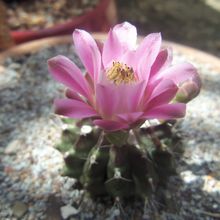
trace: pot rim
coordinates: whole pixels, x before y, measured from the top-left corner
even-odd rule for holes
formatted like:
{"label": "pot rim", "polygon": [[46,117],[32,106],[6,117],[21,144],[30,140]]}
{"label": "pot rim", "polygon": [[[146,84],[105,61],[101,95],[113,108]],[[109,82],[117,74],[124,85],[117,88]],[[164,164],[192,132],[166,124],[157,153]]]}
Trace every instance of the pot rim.
{"label": "pot rim", "polygon": [[93,9],[88,11],[84,14],[79,16],[73,17],[69,20],[67,20],[62,23],[54,24],[54,25],[50,27],[46,27],[38,30],[18,30],[12,31],[10,32],[12,37],[12,38],[16,44],[24,43],[29,41],[43,38],[48,37],[63,35],[70,34],[73,29],[80,26],[83,26],[90,30],[94,29],[94,31],[103,31],[107,28],[109,28],[111,24],[111,14],[109,18],[109,12],[111,6],[111,10],[115,10],[117,9],[113,6],[114,4],[113,0],[100,0],[97,4]]}
{"label": "pot rim", "polygon": [[[44,47],[48,47],[52,46],[65,44],[70,43],[72,43],[72,39],[71,35],[60,35],[62,36],[57,36],[40,39],[35,40],[18,45],[15,46],[7,50],[0,53],[0,64],[2,64],[7,57],[12,57],[20,55],[27,53],[34,53],[38,51],[38,50],[42,48],[41,45],[44,45]],[[163,41],[163,47],[171,47],[175,49],[176,51],[189,56],[193,56],[198,62],[206,63],[210,63],[210,68],[215,70],[220,71],[220,59],[216,56],[188,46],[176,43],[169,41]],[[92,33],[93,37],[98,41],[102,41],[106,39],[107,34],[103,33]],[[143,38],[143,36],[139,36],[137,41],[141,41]]]}

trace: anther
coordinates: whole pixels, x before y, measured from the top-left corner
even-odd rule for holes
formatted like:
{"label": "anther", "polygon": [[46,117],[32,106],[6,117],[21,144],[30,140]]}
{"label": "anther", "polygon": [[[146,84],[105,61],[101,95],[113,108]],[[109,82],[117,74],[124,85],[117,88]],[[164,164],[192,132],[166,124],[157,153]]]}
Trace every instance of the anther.
{"label": "anther", "polygon": [[121,84],[122,83],[127,84],[135,82],[137,79],[134,73],[134,71],[132,67],[130,67],[126,64],[121,63],[117,61],[118,62],[113,61],[113,65],[112,66],[107,72],[107,79],[111,81],[117,85]]}

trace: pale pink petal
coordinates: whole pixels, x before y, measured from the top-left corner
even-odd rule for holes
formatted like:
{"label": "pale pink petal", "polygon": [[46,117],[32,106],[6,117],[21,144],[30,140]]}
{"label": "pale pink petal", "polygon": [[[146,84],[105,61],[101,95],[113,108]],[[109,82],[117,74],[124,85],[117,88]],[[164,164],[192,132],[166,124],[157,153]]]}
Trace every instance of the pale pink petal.
{"label": "pale pink petal", "polygon": [[170,48],[166,48],[168,49],[161,50],[156,58],[156,59],[151,68],[151,74],[150,72],[151,77],[155,75],[158,72],[171,65],[172,61],[172,50]]}
{"label": "pale pink petal", "polygon": [[164,104],[168,104],[175,96],[177,92],[178,88],[174,83],[173,86],[170,87],[163,91],[157,96],[155,97],[147,103],[145,109],[154,108],[152,107],[158,106]]}
{"label": "pale pink petal", "polygon": [[128,90],[127,95],[129,100],[128,107],[129,111],[137,111],[139,108],[140,103],[144,94],[145,89],[146,87],[146,83],[148,82],[144,81],[140,81],[134,85]]}
{"label": "pale pink petal", "polygon": [[67,89],[65,93],[65,96],[70,99],[78,100],[79,101],[83,101],[81,97],[80,98],[79,94],[70,89]]}
{"label": "pale pink petal", "polygon": [[[124,54],[123,55],[119,60],[119,62],[121,62],[128,65],[128,66],[133,68],[133,70],[136,70],[137,64],[137,62],[135,58],[136,54],[136,51],[132,50],[128,51]],[[137,74],[137,78],[138,80],[138,76]]]}
{"label": "pale pink petal", "polygon": [[188,63],[181,63],[183,64],[178,64],[162,71],[157,74],[156,78],[170,79],[174,81],[177,85],[184,82],[184,81],[192,79],[193,81],[196,77],[197,78],[199,79],[198,74],[196,69],[192,64]]}
{"label": "pale pink petal", "polygon": [[96,81],[98,80],[101,69],[101,56],[100,51],[95,41],[91,35],[87,32],[82,30],[76,29],[73,33],[73,38],[74,44],[76,51],[80,58],[87,71],[94,80]]}
{"label": "pale pink petal", "polygon": [[102,54],[104,43],[103,42],[99,40],[95,40],[95,41],[100,52],[100,54]]}
{"label": "pale pink petal", "polygon": [[118,61],[119,57],[122,56],[123,52],[123,48],[121,46],[120,41],[117,37],[113,30],[110,30],[108,34],[107,40],[105,42],[103,47],[102,60],[105,69],[106,69],[110,67],[112,65],[113,61]]}
{"label": "pale pink petal", "polygon": [[173,91],[174,93],[177,92],[178,88],[174,82],[172,80],[168,79],[163,79],[165,80],[162,80],[154,87],[150,97],[148,101],[154,100],[153,99],[156,97],[160,96],[162,94],[170,91],[171,92]]}
{"label": "pale pink petal", "polygon": [[137,111],[138,108],[144,92],[145,86],[145,81],[140,81],[140,82],[128,84],[124,84],[116,85],[112,84],[111,86],[113,91],[111,95],[114,97],[116,97],[116,102],[115,113],[133,112]]}
{"label": "pale pink petal", "polygon": [[159,119],[166,120],[176,118],[180,118],[185,116],[186,106],[185,104],[181,103],[178,103],[174,104],[166,104],[153,108],[143,114],[142,118],[147,119]]}
{"label": "pale pink petal", "polygon": [[100,114],[105,118],[110,118],[114,113],[116,109],[118,102],[118,96],[114,89],[114,87],[105,85],[97,84],[96,89],[96,104]]}
{"label": "pale pink petal", "polygon": [[135,26],[127,22],[124,22],[120,24],[114,26],[113,30],[116,34],[120,41],[122,46],[124,49],[124,51],[131,50],[135,49],[136,45],[137,37],[137,31]]}
{"label": "pale pink petal", "polygon": [[157,57],[161,47],[161,34],[159,33],[152,33],[154,34],[150,34],[146,37],[144,39],[138,48],[136,52],[136,60],[138,60],[137,68],[136,70],[139,77],[139,79],[146,80],[147,82],[150,74],[150,71],[152,66],[155,61],[156,57]]}
{"label": "pale pink petal", "polygon": [[84,97],[89,98],[90,96],[89,88],[88,84],[83,75],[80,69],[70,60],[66,57],[60,55],[55,57],[48,60],[48,67],[49,71],[56,80],[62,83],[73,90],[74,91],[79,93],[83,95]]}
{"label": "pale pink petal", "polygon": [[115,85],[114,83],[108,82],[107,84],[103,85],[98,84],[96,94],[97,107],[105,117],[110,117],[115,114],[118,114],[126,112],[133,112],[137,110],[139,106],[143,94],[144,88],[144,81],[140,82],[131,84],[125,84]]}
{"label": "pale pink petal", "polygon": [[140,57],[147,52],[148,53],[153,52],[153,49],[156,49],[157,51],[157,53],[153,60],[150,60],[154,62],[160,50],[162,41],[161,36],[161,34],[159,33],[152,33],[148,35],[142,40],[142,41],[137,49],[137,55],[141,56]]}
{"label": "pale pink petal", "polygon": [[147,86],[145,88],[143,95],[142,102],[143,106],[147,103],[152,96],[152,93],[154,90],[162,80],[161,79],[159,80],[155,80],[151,82],[148,82]]}
{"label": "pale pink petal", "polygon": [[126,123],[119,122],[117,121],[106,120],[96,119],[98,120],[94,120],[93,123],[98,126],[104,129],[105,130],[110,132],[120,130],[129,128],[128,124]]}
{"label": "pale pink petal", "polygon": [[107,39],[104,44],[103,49],[102,59],[104,67],[106,68],[110,65],[111,65],[113,61],[118,61],[123,54],[129,50],[131,50],[135,49],[137,36],[137,32],[135,27],[127,22],[124,22],[124,23],[116,25],[113,29],[109,31]]}
{"label": "pale pink petal", "polygon": [[130,124],[131,124],[139,120],[139,119],[143,114],[143,112],[133,112],[131,113],[126,113],[118,114],[117,117],[121,120],[122,120],[127,123]]}
{"label": "pale pink petal", "polygon": [[168,104],[175,96],[178,90],[178,88],[175,83],[171,80],[166,79],[166,80],[159,81],[159,83],[155,85],[155,86],[151,92],[148,97],[148,99],[145,99],[145,101],[143,107],[146,111],[146,109],[150,109],[156,106],[158,106],[164,104]]}
{"label": "pale pink petal", "polygon": [[55,105],[55,113],[61,115],[66,116],[71,118],[75,118],[79,119],[86,118],[94,116],[97,116],[97,113],[92,107],[85,103],[77,100],[69,99],[55,99],[54,103]]}

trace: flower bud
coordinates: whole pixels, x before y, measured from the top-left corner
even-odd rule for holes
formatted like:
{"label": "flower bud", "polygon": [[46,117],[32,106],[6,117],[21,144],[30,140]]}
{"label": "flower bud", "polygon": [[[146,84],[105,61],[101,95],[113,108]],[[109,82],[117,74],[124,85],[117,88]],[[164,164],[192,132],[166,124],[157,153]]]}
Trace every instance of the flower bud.
{"label": "flower bud", "polygon": [[183,83],[179,88],[174,99],[174,102],[177,102],[186,103],[190,101],[196,97],[199,93],[200,92],[201,82],[199,78],[197,78],[193,80],[188,80]]}

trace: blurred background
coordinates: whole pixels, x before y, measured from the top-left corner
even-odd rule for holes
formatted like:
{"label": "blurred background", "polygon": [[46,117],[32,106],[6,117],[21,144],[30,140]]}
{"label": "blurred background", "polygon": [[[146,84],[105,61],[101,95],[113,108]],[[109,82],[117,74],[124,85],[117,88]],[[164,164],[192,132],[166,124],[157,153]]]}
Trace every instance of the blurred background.
{"label": "blurred background", "polygon": [[141,34],[145,34],[149,32],[160,31],[165,39],[180,43],[201,49],[219,56],[220,54],[220,0],[186,0],[182,1],[178,0],[128,0],[130,1],[120,0],[118,2],[119,20],[129,20],[137,26]]}
{"label": "blurred background", "polygon": [[163,38],[167,40],[187,45],[206,51],[215,55],[220,56],[220,0],[183,0],[185,1],[174,0],[88,0],[0,0],[0,40],[1,48],[4,49],[14,44],[44,37],[71,33],[74,27],[83,28],[93,32],[107,31],[109,27],[118,22],[129,21],[137,26],[140,35],[145,35],[150,32],[162,32]]}
{"label": "blurred background", "polygon": [[[37,219],[60,220],[63,208],[70,204],[74,213],[78,212],[78,204],[84,204],[82,191],[76,190],[72,180],[60,176],[60,171],[63,165],[63,155],[55,149],[60,140],[62,132],[67,128],[53,113],[52,106],[54,97],[60,97],[64,92],[63,86],[54,82],[48,73],[46,61],[55,55],[62,54],[70,58],[81,68],[81,63],[72,49],[72,44],[65,42],[71,37],[63,38],[58,41],[52,39],[38,42],[34,47],[23,43],[53,36],[71,34],[76,27],[93,32],[106,32],[117,23],[128,21],[137,26],[138,34],[145,36],[151,32],[162,32],[163,39],[196,48],[220,57],[220,0],[58,0],[0,0],[0,162],[0,220],[15,219],[33,220]],[[188,54],[175,52],[175,59],[177,63],[184,61],[191,61],[196,65],[204,83],[200,98],[188,109],[188,116],[179,129],[178,135],[183,139],[185,154],[177,163],[182,181],[172,182],[166,193],[168,206],[163,216],[156,219],[214,219],[209,216],[218,216],[216,219],[220,219],[220,164],[219,160],[220,154],[219,148],[220,144],[220,115],[219,111],[220,77],[219,59],[209,59],[203,54],[197,59],[198,54],[193,50]],[[112,208],[108,210],[103,206],[96,213],[112,213]],[[88,202],[84,209],[89,208],[93,203]],[[139,205],[134,210],[142,211]],[[85,214],[85,218],[79,219],[94,219],[89,217]],[[20,53],[14,53],[21,48]],[[15,45],[22,45],[12,49]],[[178,146],[178,151],[182,148]]]}

